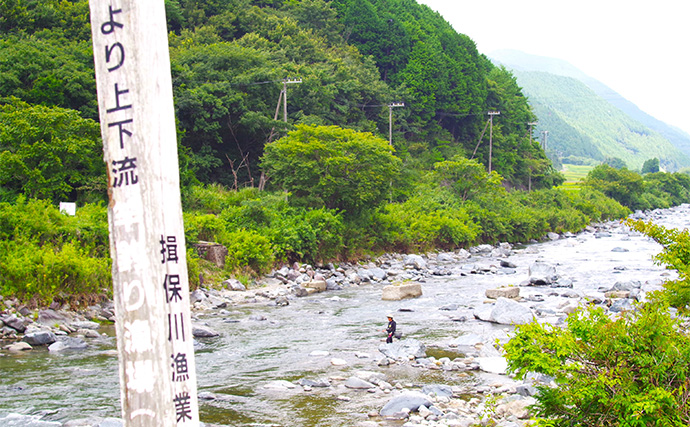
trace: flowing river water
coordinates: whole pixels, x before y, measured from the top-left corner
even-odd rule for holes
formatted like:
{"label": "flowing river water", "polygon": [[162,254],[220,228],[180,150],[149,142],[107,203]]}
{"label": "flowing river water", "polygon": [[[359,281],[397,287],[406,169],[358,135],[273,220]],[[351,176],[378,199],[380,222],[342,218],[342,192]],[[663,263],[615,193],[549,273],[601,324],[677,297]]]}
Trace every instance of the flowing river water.
{"label": "flowing river water", "polygon": [[[289,305],[245,304],[194,314],[197,319],[220,333],[219,337],[197,340],[195,347],[199,392],[221,397],[211,401],[200,400],[200,417],[205,424],[226,426],[345,427],[367,419],[367,412],[377,412],[386,401],[386,397],[335,385],[327,388],[272,390],[264,387],[270,381],[330,378],[334,383],[358,370],[383,372],[389,382],[456,385],[482,381],[482,374],[459,375],[452,371],[415,369],[403,363],[380,368],[376,363],[383,357],[379,351],[387,314],[393,312],[404,336],[417,339],[427,346],[427,355],[456,357],[453,340],[465,334],[475,334],[505,340],[513,327],[474,320],[472,311],[486,302],[485,290],[505,285],[519,285],[528,279],[528,267],[537,259],[556,266],[559,276],[573,281],[573,290],[584,296],[601,292],[619,281],[642,281],[644,291],[658,289],[662,281],[676,274],[653,263],[652,258],[662,248],[650,239],[613,223],[606,233],[586,231],[573,237],[516,247],[508,260],[517,266],[514,274],[466,274],[461,263],[446,266],[454,272],[451,276],[429,277],[422,285],[423,297],[399,301],[381,301],[381,284],[371,284],[291,299]],[[120,417],[117,363],[113,328],[101,328],[102,338],[88,341],[91,345],[85,350],[54,354],[41,347],[28,352],[0,355],[0,415],[10,413],[42,416],[43,420],[63,422],[90,417]],[[647,218],[667,227],[686,228],[690,223],[690,205],[655,212]],[[496,258],[472,256],[462,264],[496,265]],[[545,291],[534,287],[522,287],[522,296]],[[344,359],[346,365],[336,366],[331,363],[332,358]]]}

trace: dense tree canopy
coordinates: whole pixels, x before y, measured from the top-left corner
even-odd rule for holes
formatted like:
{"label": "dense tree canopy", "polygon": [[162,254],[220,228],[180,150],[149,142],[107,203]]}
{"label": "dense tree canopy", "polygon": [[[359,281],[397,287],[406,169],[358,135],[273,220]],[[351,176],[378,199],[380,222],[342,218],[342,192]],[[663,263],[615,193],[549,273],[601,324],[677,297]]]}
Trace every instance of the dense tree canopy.
{"label": "dense tree canopy", "polygon": [[336,209],[350,215],[359,213],[365,210],[372,210],[385,200],[394,177],[399,172],[400,160],[393,155],[393,151],[388,142],[369,133],[361,133],[332,126],[314,126],[298,125],[296,130],[289,133],[286,137],[267,145],[262,164],[270,180],[279,188],[289,192],[315,207],[324,206],[329,209]]}
{"label": "dense tree canopy", "polygon": [[[216,1],[166,0],[175,102],[183,149],[190,156],[186,164],[203,183],[219,182],[231,186],[256,185],[261,174],[258,162],[266,143],[285,135],[294,124],[333,125],[381,135],[388,135],[388,103],[402,101],[406,106],[395,111],[393,137],[398,156],[410,167],[431,169],[435,163],[459,154],[475,158],[488,167],[488,136],[484,132],[488,110],[501,109],[502,115],[495,120],[491,166],[512,186],[523,188],[543,188],[560,182],[538,145],[528,143],[527,123],[535,119],[513,76],[507,70],[494,67],[467,36],[457,33],[439,14],[413,0],[336,0],[270,1],[242,0]],[[97,119],[96,100],[87,0],[3,1],[0,22],[0,96],[15,96],[29,103],[77,110],[86,118]],[[297,78],[302,83],[287,85],[287,103],[282,92],[284,79]],[[283,121],[282,102],[287,105],[287,123]]]}
{"label": "dense tree canopy", "polygon": [[4,100],[0,99],[0,198],[12,199],[21,194],[34,198],[48,199],[54,202],[65,201],[92,201],[102,199],[105,188],[104,163],[99,155],[100,131],[98,124],[92,120],[84,119],[75,111],[53,107],[33,106],[14,98]]}

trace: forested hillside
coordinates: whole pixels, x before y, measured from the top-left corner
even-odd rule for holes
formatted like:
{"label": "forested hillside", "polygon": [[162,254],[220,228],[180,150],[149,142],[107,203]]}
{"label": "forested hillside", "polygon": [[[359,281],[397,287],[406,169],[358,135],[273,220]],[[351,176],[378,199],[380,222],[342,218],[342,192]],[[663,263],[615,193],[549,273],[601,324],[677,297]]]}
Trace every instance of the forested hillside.
{"label": "forested hillside", "polygon": [[[441,16],[412,0],[339,1],[265,1],[233,0],[228,2],[167,0],[172,68],[176,111],[185,155],[183,176],[206,183],[216,182],[231,186],[258,185],[261,174],[258,162],[266,143],[283,135],[294,124],[334,125],[376,133],[388,139],[389,102],[404,102],[406,107],[393,110],[393,143],[404,161],[428,167],[435,161],[460,153],[488,164],[488,133],[483,132],[491,109],[502,111],[493,126],[492,167],[514,186],[525,187],[528,176],[524,161],[540,161],[532,180],[532,187],[552,185],[550,166],[541,151],[527,140],[527,123],[535,118],[511,74],[493,66],[468,37],[455,32]],[[76,110],[86,119],[97,119],[87,0],[67,1],[52,0],[3,3],[1,28],[0,96],[15,96],[30,104]],[[287,125],[283,120],[282,97],[283,79],[301,79],[301,83],[287,84]]]}
{"label": "forested hillside", "polygon": [[[493,61],[504,65],[513,71],[540,120],[538,131],[548,130],[552,148],[549,157],[562,156],[566,162],[599,162],[611,157],[616,157],[625,161],[628,167],[639,170],[641,165],[652,156],[659,158],[663,168],[673,171],[690,166],[690,136],[650,116],[604,84],[588,76],[567,62],[556,59],[532,55],[512,50],[500,50],[490,54]],[[654,147],[660,154],[654,154],[640,147]],[[584,110],[588,114],[580,114]]]}
{"label": "forested hillside", "polygon": [[629,169],[640,170],[645,161],[657,157],[665,170],[675,171],[690,165],[690,159],[660,135],[637,122],[597,95],[583,83],[573,78],[538,72],[515,71],[515,75],[524,87],[540,120],[538,130],[549,130],[547,150],[559,153],[567,160],[572,155],[575,159],[585,157],[600,161],[606,158],[617,158],[623,160]]}

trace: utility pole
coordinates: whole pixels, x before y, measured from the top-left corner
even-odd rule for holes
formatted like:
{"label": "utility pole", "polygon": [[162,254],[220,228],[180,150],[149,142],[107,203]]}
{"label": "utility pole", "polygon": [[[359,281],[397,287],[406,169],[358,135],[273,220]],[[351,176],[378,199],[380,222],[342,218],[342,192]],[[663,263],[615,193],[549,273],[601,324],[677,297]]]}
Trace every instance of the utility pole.
{"label": "utility pole", "polygon": [[547,143],[549,131],[542,131],[542,135],[543,149],[545,153],[547,149]]}
{"label": "utility pole", "polygon": [[[283,119],[286,124],[287,122],[287,84],[297,84],[302,83],[302,78],[293,79],[287,78],[282,80],[283,88],[280,93],[274,117],[274,121],[277,121],[282,100],[283,106]],[[275,128],[272,128],[267,142],[271,142],[274,136]]]}
{"label": "utility pole", "polygon": [[488,170],[490,174],[492,171],[492,139],[493,121],[493,117],[496,115],[500,115],[500,111],[488,111],[490,126],[490,138],[489,157]]}
{"label": "utility pole", "polygon": [[292,79],[288,78],[283,80],[283,90],[282,88],[279,98],[275,116],[273,120],[277,120],[279,108],[280,107],[281,97],[283,101],[283,119],[286,124],[287,122],[287,84],[297,84],[302,83],[302,78]]}
{"label": "utility pole", "polygon": [[403,107],[406,105],[402,102],[393,102],[388,105],[389,109],[389,144],[392,145],[392,112],[393,108],[399,107]]}
{"label": "utility pole", "polygon": [[199,426],[198,406],[184,229],[182,220],[176,128],[164,1],[120,0],[116,2],[90,0],[90,15],[99,111],[104,158],[108,172],[108,219],[117,341],[121,412],[124,427]]}
{"label": "utility pole", "polygon": [[532,136],[532,127],[538,125],[538,122],[528,122],[529,130],[530,146],[531,148],[532,140],[533,140]]}

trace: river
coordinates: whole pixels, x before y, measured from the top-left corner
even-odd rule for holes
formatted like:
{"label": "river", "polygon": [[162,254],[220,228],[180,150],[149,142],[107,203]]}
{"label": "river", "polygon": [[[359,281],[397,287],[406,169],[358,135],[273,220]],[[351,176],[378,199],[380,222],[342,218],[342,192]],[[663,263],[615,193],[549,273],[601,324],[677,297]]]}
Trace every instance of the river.
{"label": "river", "polygon": [[[648,238],[613,223],[605,232],[585,231],[573,237],[516,247],[507,259],[516,266],[514,274],[465,274],[468,270],[460,264],[448,266],[454,274],[440,277],[430,277],[422,283],[423,297],[400,301],[381,301],[381,284],[371,284],[291,299],[289,306],[281,307],[265,304],[244,304],[195,314],[196,320],[219,332],[220,337],[197,340],[195,345],[199,392],[215,395],[215,400],[200,400],[200,418],[206,424],[224,426],[322,426],[345,427],[367,418],[367,413],[379,411],[387,395],[347,390],[338,382],[359,370],[383,372],[389,381],[415,385],[438,383],[453,385],[482,381],[481,374],[459,375],[455,372],[420,370],[401,363],[382,368],[376,363],[383,357],[379,351],[387,313],[394,313],[403,335],[424,342],[430,355],[454,357],[453,339],[469,333],[505,340],[513,327],[474,320],[472,311],[485,303],[484,290],[505,285],[521,285],[528,279],[528,268],[537,259],[555,265],[560,277],[573,281],[573,290],[584,296],[598,294],[619,281],[637,280],[643,283],[643,291],[659,289],[662,281],[676,274],[653,263],[652,256],[660,251],[660,246]],[[43,420],[60,422],[91,417],[120,417],[119,392],[113,328],[101,328],[102,338],[89,341],[90,347],[84,351],[53,354],[40,348],[18,354],[1,353],[0,358],[0,414],[13,413],[41,416]],[[655,211],[649,218],[668,227],[686,228],[690,223],[690,206]],[[330,379],[332,386],[305,391],[299,386],[289,390],[271,390],[263,386],[274,380],[296,381],[302,379]],[[495,258],[474,256],[462,264],[496,265]],[[521,287],[523,297],[545,292],[542,288]],[[339,366],[331,364],[333,358],[343,359],[347,364]]]}

